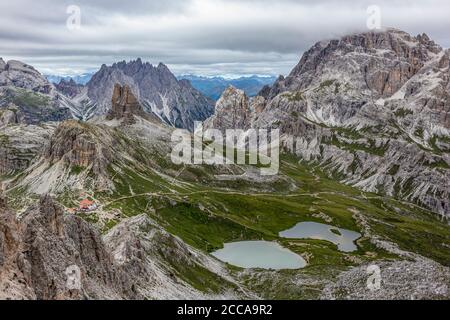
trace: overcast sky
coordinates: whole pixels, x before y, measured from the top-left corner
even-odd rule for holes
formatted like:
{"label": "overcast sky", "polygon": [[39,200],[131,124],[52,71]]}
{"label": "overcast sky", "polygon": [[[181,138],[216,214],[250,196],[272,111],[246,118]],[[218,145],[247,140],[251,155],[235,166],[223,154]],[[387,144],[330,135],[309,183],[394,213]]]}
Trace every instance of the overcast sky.
{"label": "overcast sky", "polygon": [[[450,1],[446,0],[360,0],[297,0],[131,0],[0,0],[0,56],[6,60],[15,59],[29,63],[45,74],[77,74],[98,69],[102,63],[110,64],[116,61],[134,59],[139,57],[154,64],[164,62],[177,74],[225,75],[254,74],[287,74],[299,60],[302,53],[317,41],[337,37],[350,32],[367,31],[368,5],[378,5],[381,10],[381,22],[383,26],[398,28],[415,35],[424,32],[444,47],[450,47]],[[67,28],[67,7],[76,4],[81,10],[81,28]]]}

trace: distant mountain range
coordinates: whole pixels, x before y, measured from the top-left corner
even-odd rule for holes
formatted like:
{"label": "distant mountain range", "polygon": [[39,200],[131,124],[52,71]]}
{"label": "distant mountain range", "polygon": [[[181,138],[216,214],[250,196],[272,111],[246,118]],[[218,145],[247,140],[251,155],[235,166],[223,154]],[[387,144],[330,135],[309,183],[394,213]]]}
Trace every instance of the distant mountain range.
{"label": "distant mountain range", "polygon": [[[38,123],[43,117],[45,121],[59,121],[71,118],[82,120],[87,120],[95,116],[106,115],[111,108],[111,98],[115,84],[128,85],[143,107],[145,112],[156,116],[165,123],[171,126],[193,130],[194,122],[206,120],[214,111],[214,101],[193,87],[188,80],[178,80],[168,67],[161,62],[156,66],[138,59],[129,62],[123,61],[115,63],[110,66],[103,64],[98,71],[93,74],[86,74],[74,77],[62,77],[49,75],[43,76],[34,68],[21,62],[10,61],[7,63],[0,60],[0,72],[5,69],[0,75],[0,87],[0,92],[7,90],[11,93],[15,87],[22,87],[29,90],[25,99],[17,94],[5,96],[0,102],[0,106],[6,105],[12,118],[12,110],[17,109],[15,122]],[[41,92],[43,96],[38,96],[36,92]],[[40,109],[45,105],[45,113]],[[45,104],[38,99],[45,100]],[[9,116],[7,121],[12,121]]]}
{"label": "distant mountain range", "polygon": [[177,77],[180,79],[186,79],[190,81],[193,87],[212,99],[217,101],[227,87],[232,86],[245,92],[248,97],[256,96],[261,89],[266,85],[271,85],[275,82],[277,78],[273,76],[247,76],[234,79],[227,79],[223,77],[207,77],[192,75],[185,75]]}
{"label": "distant mountain range", "polygon": [[72,76],[67,76],[49,75],[45,75],[48,81],[57,84],[62,80],[68,81],[73,80],[75,83],[84,85],[87,84],[92,77],[95,73],[96,72],[89,72],[91,73],[86,73],[78,75]]}
{"label": "distant mountain range", "polygon": [[[267,85],[271,85],[276,81],[277,77],[273,76],[259,76],[255,75],[249,76],[243,76],[238,78],[230,79],[221,76],[213,77],[198,76],[190,74],[188,75],[177,76],[178,81],[179,80],[185,79],[190,81],[193,87],[206,96],[214,100],[218,100],[225,89],[231,85],[238,89],[243,90],[249,97],[256,96],[263,87]],[[72,80],[77,84],[86,85],[91,79],[96,72],[92,72],[90,73],[85,73],[80,75],[72,76],[44,75],[49,82],[56,84],[60,84],[61,80],[68,81]]]}

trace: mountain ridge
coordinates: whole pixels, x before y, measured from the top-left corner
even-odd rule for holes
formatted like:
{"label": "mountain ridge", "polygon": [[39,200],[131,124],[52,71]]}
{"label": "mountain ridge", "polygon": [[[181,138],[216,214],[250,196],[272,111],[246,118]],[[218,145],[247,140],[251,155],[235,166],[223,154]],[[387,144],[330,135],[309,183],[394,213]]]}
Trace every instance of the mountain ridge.
{"label": "mountain ridge", "polygon": [[156,67],[147,62],[143,63],[139,57],[138,59],[128,62],[123,61],[115,63],[109,67],[104,64],[86,85],[87,90],[86,95],[90,102],[92,116],[104,114],[110,109],[110,99],[114,85],[117,83],[129,86],[146,112],[155,114],[164,122],[176,127],[188,129],[192,131],[194,126],[194,121],[202,121],[211,115],[213,111],[213,102],[191,86],[188,81],[178,81],[165,64],[159,63]]}
{"label": "mountain ridge", "polygon": [[284,136],[282,142],[303,160],[320,162],[329,172],[345,182],[359,187],[366,191],[385,193],[425,205],[443,216],[450,215],[449,191],[446,186],[450,176],[449,138],[450,134],[449,51],[441,48],[424,34],[414,37],[397,30],[390,30],[383,32],[370,32],[317,43],[303,55],[299,63],[286,78],[281,76],[272,87],[261,89],[258,106],[252,104],[255,99],[244,98],[250,105],[251,115],[241,111],[241,104],[219,100],[221,104],[228,104],[226,113],[220,114],[220,107],[212,118],[227,118],[227,114],[241,115],[242,120],[234,120],[243,128],[279,128]]}

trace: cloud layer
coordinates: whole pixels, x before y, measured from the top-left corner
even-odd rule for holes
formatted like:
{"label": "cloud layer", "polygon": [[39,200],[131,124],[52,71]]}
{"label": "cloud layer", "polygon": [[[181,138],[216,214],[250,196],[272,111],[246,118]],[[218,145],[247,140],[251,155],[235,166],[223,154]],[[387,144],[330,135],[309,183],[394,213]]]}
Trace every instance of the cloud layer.
{"label": "cloud layer", "polygon": [[[207,75],[256,74],[286,74],[298,61],[302,53],[317,41],[337,37],[350,32],[366,31],[367,9],[368,5],[378,5],[381,10],[382,26],[398,28],[414,34],[425,32],[444,47],[450,47],[450,21],[448,17],[450,2],[446,0],[411,1],[389,0],[374,1],[326,0],[309,0],[305,1],[285,0],[272,1],[266,0],[136,0],[132,1],[114,0],[43,0],[39,1],[16,0],[0,2],[0,55],[6,59],[19,59],[36,66],[42,73],[63,74],[74,74],[96,69],[103,63],[110,64],[116,61],[133,59],[139,57],[152,63],[164,62],[177,74],[191,73]],[[75,4],[81,9],[81,29],[71,30],[65,26],[68,18],[67,7]]]}

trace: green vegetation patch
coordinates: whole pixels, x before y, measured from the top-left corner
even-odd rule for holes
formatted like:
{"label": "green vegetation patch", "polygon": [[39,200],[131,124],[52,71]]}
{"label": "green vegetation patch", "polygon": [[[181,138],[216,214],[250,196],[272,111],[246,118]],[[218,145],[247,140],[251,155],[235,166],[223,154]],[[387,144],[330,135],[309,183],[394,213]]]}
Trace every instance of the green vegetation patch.
{"label": "green vegetation patch", "polygon": [[38,108],[50,105],[51,101],[49,97],[43,95],[26,89],[17,88],[14,91],[12,98],[12,102],[17,105],[32,108]]}
{"label": "green vegetation patch", "polygon": [[394,114],[398,117],[402,117],[401,118],[408,116],[407,115],[413,114],[413,111],[409,109],[400,108],[396,110]]}
{"label": "green vegetation patch", "polygon": [[288,92],[284,94],[283,93],[283,97],[286,97],[290,103],[291,102],[305,101],[304,93],[300,91],[295,91],[297,92]]}

